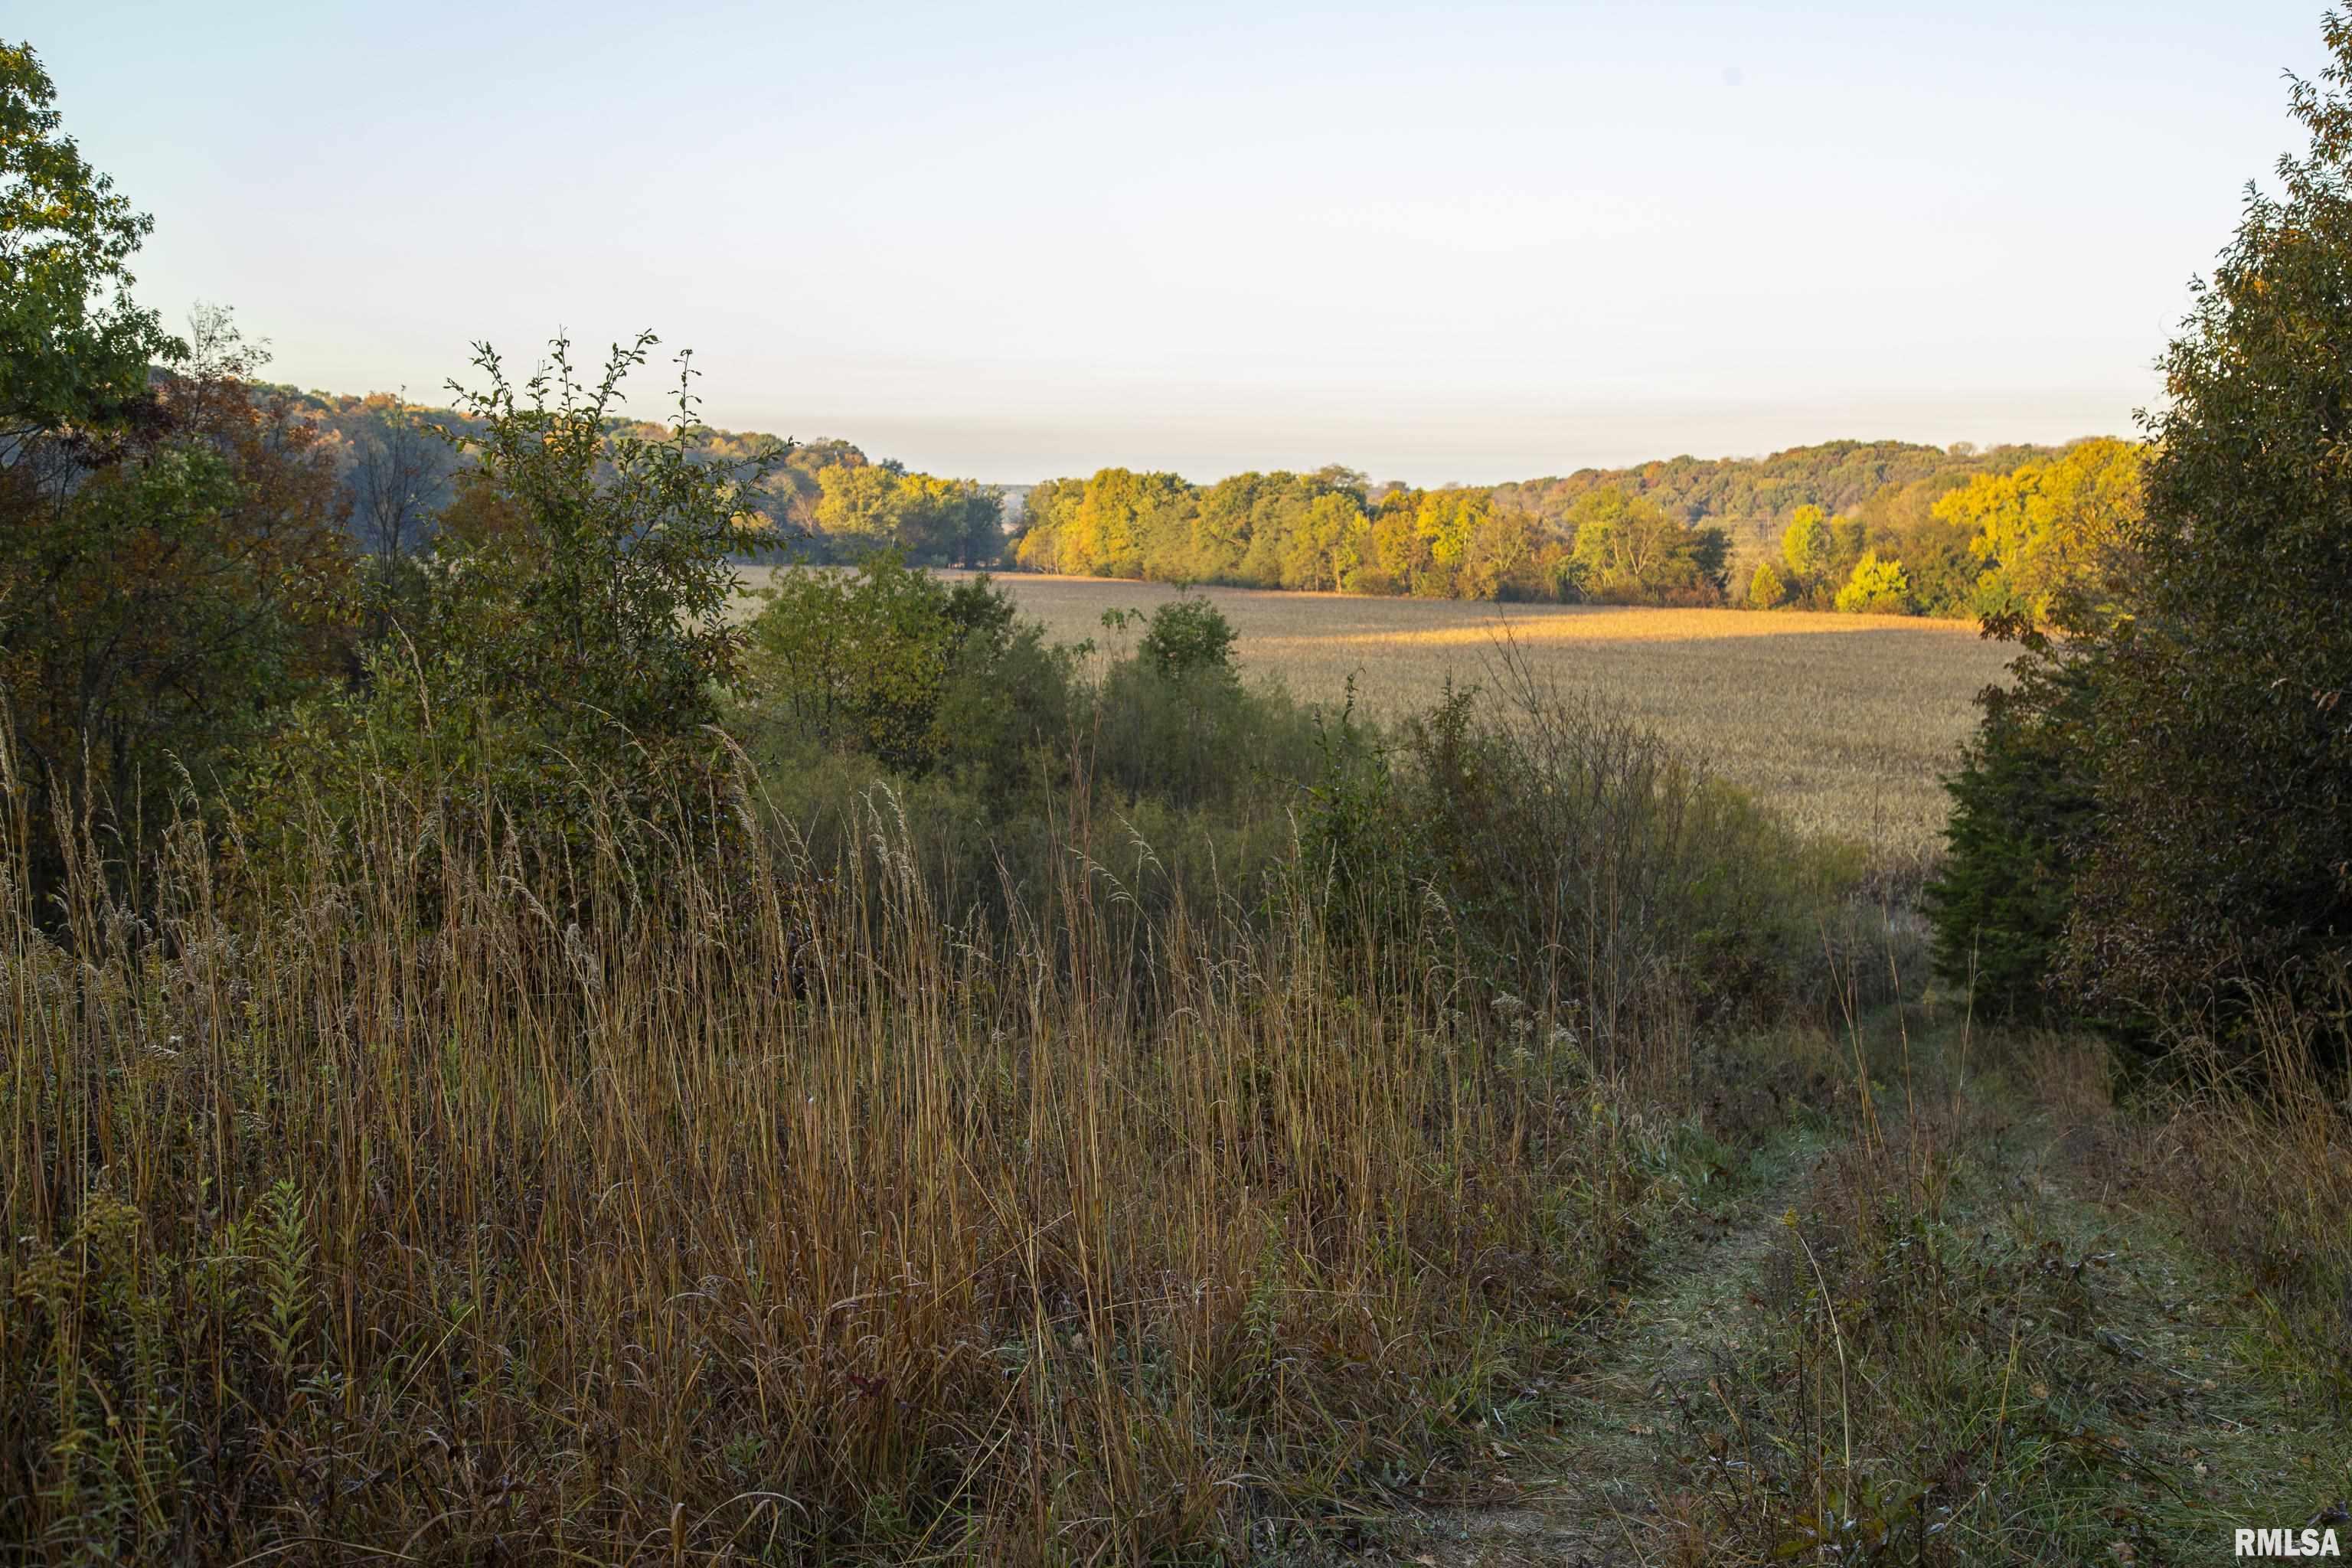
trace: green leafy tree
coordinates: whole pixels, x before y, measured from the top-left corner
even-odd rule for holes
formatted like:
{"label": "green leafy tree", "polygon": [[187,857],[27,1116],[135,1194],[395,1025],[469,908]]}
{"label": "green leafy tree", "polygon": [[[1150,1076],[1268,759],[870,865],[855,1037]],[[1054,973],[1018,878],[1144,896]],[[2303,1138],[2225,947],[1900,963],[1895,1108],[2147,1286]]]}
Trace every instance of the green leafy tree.
{"label": "green leafy tree", "polygon": [[1433,558],[1430,539],[1418,525],[1423,497],[1423,492],[1399,488],[1388,492],[1376,506],[1369,536],[1368,564],[1360,570],[1359,584],[1373,592],[1397,595],[1413,591],[1417,584],[1433,581],[1437,569]]}
{"label": "green leafy tree", "polygon": [[1285,538],[1280,585],[1296,589],[1342,591],[1351,586],[1360,565],[1370,524],[1358,493],[1346,489],[1331,489],[1315,498],[1296,527]]}
{"label": "green leafy tree", "polygon": [[[2100,835],[2085,868],[2068,938],[2067,975],[2095,1003],[2169,1020],[2228,1010],[2244,984],[2314,985],[2352,958],[2352,469],[2344,462],[2352,316],[2352,20],[2332,14],[2324,28],[2332,59],[2317,81],[2294,81],[2290,108],[2310,134],[2308,151],[2278,165],[2279,195],[2248,192],[2239,228],[2164,362],[2169,401],[2155,427],[2143,519],[2129,540],[2139,563],[2139,588],[2109,629],[2085,628],[2107,647],[2097,696]],[[2339,1021],[2329,1047],[2341,1059],[2347,1037]]]}
{"label": "green leafy tree", "polygon": [[1148,539],[1162,522],[1162,513],[1179,516],[1191,499],[1190,486],[1173,473],[1139,473],[1122,468],[1104,468],[1087,482],[1078,505],[1065,529],[1061,547],[1061,571],[1125,577],[1138,575]]}
{"label": "green leafy tree", "polygon": [[1530,596],[1538,588],[1534,574],[1541,544],[1536,521],[1522,510],[1488,508],[1475,523],[1467,541],[1456,579],[1457,592],[1465,598],[1490,600]]}
{"label": "green leafy tree", "polygon": [[975,569],[997,564],[1005,553],[1004,496],[1001,489],[969,479],[957,481],[961,501],[957,531],[957,546],[962,566]]}
{"label": "green leafy tree", "polygon": [[1454,579],[1472,539],[1490,513],[1487,495],[1481,490],[1450,487],[1423,492],[1415,515],[1415,529],[1425,546],[1428,566],[1413,591],[1434,596],[1451,596],[1454,588]]}
{"label": "green leafy tree", "polygon": [[1780,538],[1781,557],[1800,584],[1809,584],[1821,579],[1830,569],[1833,548],[1825,513],[1821,507],[1810,504],[1799,507]]}
{"label": "green leafy tree", "polygon": [[753,718],[826,750],[870,755],[898,772],[918,774],[964,763],[1008,776],[1026,751],[1066,719],[1068,659],[1053,658],[1044,647],[1042,626],[1017,625],[1012,600],[982,577],[951,586],[905,564],[895,552],[881,552],[851,572],[797,569],[778,575],[749,630],[746,689]]}
{"label": "green leafy tree", "polygon": [[1146,632],[1137,646],[1137,657],[1145,668],[1171,680],[1207,672],[1231,677],[1235,669],[1234,648],[1238,635],[1217,606],[1205,597],[1184,596],[1163,603],[1151,613]]}
{"label": "green leafy tree", "polygon": [[1024,570],[1048,573],[1077,570],[1063,564],[1063,547],[1085,489],[1085,481],[1074,478],[1045,481],[1034,487],[1026,499],[1024,528],[1013,552],[1015,563]]}
{"label": "green leafy tree", "polygon": [[[237,771],[238,752],[268,736],[299,699],[327,690],[352,668],[357,594],[346,507],[315,427],[250,383],[257,358],[217,311],[199,315],[194,352],[133,429],[113,431],[96,456],[83,439],[33,445],[22,461],[0,467],[0,690],[11,727],[18,784],[39,805],[31,820],[45,826],[69,809],[99,808],[132,848],[172,818],[176,781],[184,772],[213,794]],[[43,871],[54,868],[56,844],[42,844]]]}
{"label": "green leafy tree", "polygon": [[1600,600],[1626,603],[1712,604],[1721,601],[1729,540],[1717,530],[1692,530],[1653,501],[1612,487],[1589,494],[1570,511],[1574,556],[1586,595]]}
{"label": "green leafy tree", "polygon": [[1767,611],[1785,605],[1790,596],[1787,584],[1768,560],[1759,563],[1751,579],[1748,595],[1749,607]]}
{"label": "green leafy tree", "polygon": [[12,447],[38,433],[115,424],[148,400],[150,364],[179,361],[187,346],[163,330],[158,316],[131,300],[130,260],[152,227],[152,218],[135,211],[108,176],[92,171],[62,127],[52,82],[29,46],[0,44],[0,441]]}
{"label": "green leafy tree", "polygon": [[901,475],[881,465],[832,466],[818,472],[819,498],[813,510],[814,521],[829,541],[856,555],[903,545],[902,533],[914,496],[902,482]]}
{"label": "green leafy tree", "polygon": [[1981,475],[1941,498],[1933,508],[1936,519],[1968,533],[1970,554],[1984,566],[1975,600],[1986,608],[2014,608],[2041,624],[2080,623],[2086,615],[2114,615],[2137,570],[2134,537],[2142,515],[2143,448],[2116,439],[2080,441],[2055,458],[2028,463],[2008,473]]}

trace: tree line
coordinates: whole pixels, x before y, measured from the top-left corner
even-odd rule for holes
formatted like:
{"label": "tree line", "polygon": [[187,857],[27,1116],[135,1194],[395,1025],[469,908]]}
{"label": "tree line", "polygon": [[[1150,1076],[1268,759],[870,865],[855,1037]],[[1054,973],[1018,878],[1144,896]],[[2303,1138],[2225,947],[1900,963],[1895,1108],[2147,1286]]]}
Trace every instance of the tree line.
{"label": "tree line", "polygon": [[1309,474],[1248,472],[1199,488],[1172,474],[1107,468],[1087,479],[1050,480],[1032,488],[1013,561],[1024,570],[1439,598],[1590,598],[1628,603],[1712,604],[1723,598],[1730,540],[1720,529],[1685,526],[1654,502],[1612,488],[1584,498],[1559,529],[1480,489],[1370,486],[1360,472],[1332,466]]}
{"label": "tree line", "polygon": [[[803,442],[698,424],[688,438],[693,461],[725,466],[771,447],[782,455],[746,489],[744,501],[772,553],[807,564],[851,563],[886,548],[911,563],[1423,597],[1836,610],[1966,618],[2047,604],[2057,579],[2084,569],[2129,524],[2144,455],[2135,443],[2095,437],[2061,447],[1832,441],[1749,459],[1675,459],[1486,487],[1381,484],[1336,464],[1309,473],[1247,472],[1207,485],[1122,468],[1020,488],[1020,514],[1008,521],[1008,488],[916,471],[837,437]],[[358,397],[264,384],[260,392],[313,427],[351,504],[350,528],[371,559],[399,562],[421,549],[467,462],[466,416],[379,392]],[[613,432],[647,437],[660,427],[614,414]]]}
{"label": "tree line", "polygon": [[[996,486],[911,470],[895,458],[872,458],[859,447],[841,437],[793,441],[763,432],[732,430],[698,423],[687,434],[689,460],[720,468],[739,466],[763,451],[776,455],[744,488],[741,501],[769,552],[814,564],[853,562],[887,548],[914,564],[981,567],[998,563],[1003,552],[1005,496]],[[414,553],[430,535],[439,513],[457,498],[458,475],[473,461],[467,444],[479,422],[461,410],[415,403],[395,394],[339,395],[262,383],[257,395],[283,402],[290,416],[312,425],[351,503],[351,528],[364,552],[394,559]],[[659,438],[666,426],[615,413],[606,416],[610,435],[644,439]]]}
{"label": "tree line", "polygon": [[1245,473],[1200,487],[1174,474],[1115,468],[1034,486],[1010,557],[1021,568],[1042,572],[1422,597],[1824,609],[1964,617],[2046,605],[2061,579],[2101,565],[2137,504],[2141,449],[2122,440],[2089,439],[2063,447],[1940,448],[1897,443],[1838,442],[1791,449],[1764,459],[1691,460],[1489,487],[1372,485],[1362,473],[1334,465],[1310,473]]}

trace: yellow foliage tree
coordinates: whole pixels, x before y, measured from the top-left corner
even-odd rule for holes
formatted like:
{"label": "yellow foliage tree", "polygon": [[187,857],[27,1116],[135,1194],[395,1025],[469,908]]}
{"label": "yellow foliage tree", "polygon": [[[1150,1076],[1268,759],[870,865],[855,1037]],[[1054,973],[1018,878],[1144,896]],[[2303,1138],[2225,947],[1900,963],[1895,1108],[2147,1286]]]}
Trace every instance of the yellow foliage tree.
{"label": "yellow foliage tree", "polygon": [[1937,501],[1932,512],[1941,521],[1972,530],[1969,550],[1986,566],[1978,595],[1980,607],[2020,611],[2048,623],[2063,602],[2095,612],[2113,602],[2134,568],[2129,541],[2141,515],[2144,448],[2137,443],[2103,438],[2078,442],[2055,459],[2027,464],[2006,475],[1981,475]]}

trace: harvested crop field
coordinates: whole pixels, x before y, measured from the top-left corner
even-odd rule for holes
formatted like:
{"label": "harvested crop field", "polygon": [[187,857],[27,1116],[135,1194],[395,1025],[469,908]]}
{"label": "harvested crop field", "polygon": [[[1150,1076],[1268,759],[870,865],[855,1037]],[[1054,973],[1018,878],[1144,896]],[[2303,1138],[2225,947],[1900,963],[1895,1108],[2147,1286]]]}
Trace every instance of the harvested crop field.
{"label": "harvested crop field", "polygon": [[[1545,677],[1621,707],[1686,752],[1768,799],[1802,827],[1860,840],[1902,860],[1931,855],[1939,845],[1947,803],[1939,781],[1974,722],[1973,695],[2000,676],[2012,649],[1981,639],[1973,625],[1906,617],[1790,612],[1506,605],[1209,587],[1193,591],[1214,600],[1237,630],[1244,669],[1276,676],[1300,699],[1338,703],[1352,678],[1361,710],[1392,719],[1433,702],[1447,682],[1488,682],[1500,637],[1512,637]],[[1115,641],[1101,623],[1106,609],[1149,609],[1179,592],[1166,584],[1007,574],[994,579],[1058,641]]]}

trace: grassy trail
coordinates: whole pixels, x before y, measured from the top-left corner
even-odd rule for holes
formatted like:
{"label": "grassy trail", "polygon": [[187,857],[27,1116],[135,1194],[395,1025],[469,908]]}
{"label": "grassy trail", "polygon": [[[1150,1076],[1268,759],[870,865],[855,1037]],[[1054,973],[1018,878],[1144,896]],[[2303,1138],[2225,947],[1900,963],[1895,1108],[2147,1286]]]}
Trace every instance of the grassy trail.
{"label": "grassy trail", "polygon": [[1379,1557],[1444,1567],[1811,1562],[2190,1564],[2230,1560],[2235,1528],[2338,1523],[2352,1486],[2352,1435],[2270,1347],[2255,1291],[2186,1239],[2178,1212],[2119,1202],[2115,1145],[2129,1132],[2108,1113],[2053,1103],[2015,1064],[1960,1089],[1942,1075],[1948,1039],[1922,1041],[1916,1100],[1880,1078],[1866,1112],[1856,1100],[1843,1126],[1804,1113],[1750,1157],[1726,1197],[1696,1209],[1658,1245],[1649,1285],[1629,1300],[1591,1372],[1553,1406],[1549,1429],[1499,1443],[1494,1501],[1396,1517],[1379,1537]]}
{"label": "grassy trail", "polygon": [[1539,1563],[1581,1568],[1643,1562],[1660,1431],[1678,1401],[1704,1393],[1711,1357],[1763,1260],[1783,1230],[1779,1216],[1822,1147],[1816,1136],[1796,1131],[1751,1159],[1738,1196],[1694,1215],[1690,1226],[1664,1239],[1649,1289],[1623,1301],[1618,1337],[1596,1366],[1561,1403],[1558,1428],[1514,1451],[1507,1468],[1517,1499],[1486,1506],[1437,1510],[1408,1522],[1419,1538],[1404,1554],[1414,1561],[1496,1568]]}

